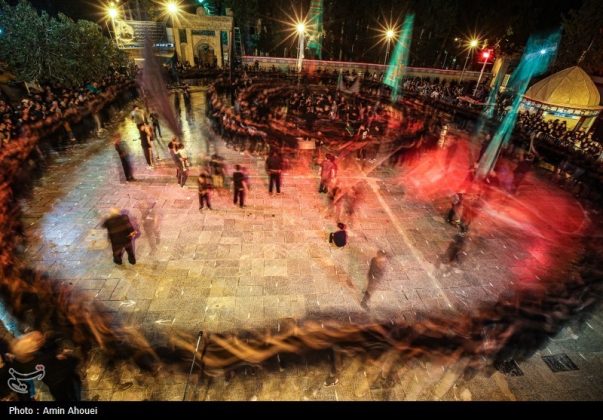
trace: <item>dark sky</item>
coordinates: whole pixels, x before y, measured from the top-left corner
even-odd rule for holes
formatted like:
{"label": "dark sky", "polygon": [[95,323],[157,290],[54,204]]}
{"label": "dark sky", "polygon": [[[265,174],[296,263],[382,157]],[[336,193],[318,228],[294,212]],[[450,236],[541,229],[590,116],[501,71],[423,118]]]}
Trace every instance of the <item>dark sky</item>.
{"label": "dark sky", "polygon": [[[102,19],[104,15],[103,6],[109,3],[109,0],[29,0],[34,7],[45,10],[51,15],[55,15],[60,12],[74,19],[86,19],[94,21],[98,21]],[[182,4],[195,4],[196,0],[182,0]],[[8,4],[15,4],[20,0],[8,0]]]}
{"label": "dark sky", "polygon": [[[29,0],[36,8],[47,10],[51,15],[61,12],[75,19],[86,19],[95,21],[99,21],[104,17],[103,5],[109,3],[109,0]],[[536,12],[538,13],[537,26],[558,26],[560,23],[560,18],[561,13],[566,13],[572,8],[578,8],[582,2],[581,0],[536,0],[535,3],[542,6]],[[479,21],[479,16],[473,16],[470,6],[462,19],[468,22],[459,22],[459,26],[466,26],[470,22]],[[496,8],[496,2],[503,1],[506,5],[515,3],[519,4],[523,2],[522,0],[478,0],[492,3],[492,7]],[[381,6],[388,2],[388,0],[373,0],[375,4]],[[196,0],[182,0],[182,2],[191,5],[195,4]],[[301,1],[291,0],[291,5],[302,3]],[[8,3],[13,4],[19,0],[8,0]],[[272,0],[262,0],[268,3]],[[429,0],[422,0],[428,3]],[[470,4],[472,0],[467,0]],[[191,12],[194,7],[190,7]]]}

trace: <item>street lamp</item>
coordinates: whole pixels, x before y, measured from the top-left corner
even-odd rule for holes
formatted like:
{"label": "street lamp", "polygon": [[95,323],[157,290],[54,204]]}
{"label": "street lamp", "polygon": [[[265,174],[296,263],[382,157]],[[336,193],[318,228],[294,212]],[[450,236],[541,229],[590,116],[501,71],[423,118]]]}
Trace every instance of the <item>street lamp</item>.
{"label": "street lamp", "polygon": [[107,7],[106,11],[107,15],[111,21],[112,25],[113,34],[115,39],[115,43],[119,46],[118,39],[116,31],[115,20],[119,15],[119,12],[117,8],[113,2],[112,1],[108,7]]}
{"label": "street lamp", "polygon": [[394,37],[395,37],[395,31],[392,29],[387,29],[385,32],[385,38],[387,46],[386,51],[385,59],[384,61],[384,65],[387,65],[388,56],[389,56],[391,42]]}
{"label": "street lamp", "polygon": [[[172,29],[172,37],[174,44],[174,49],[177,54],[179,50],[179,45],[177,45],[176,38],[176,27],[175,23],[178,19],[178,15],[180,14],[181,10],[180,6],[180,2],[175,0],[171,0],[163,3],[164,10],[164,14],[163,16],[167,15],[170,21]],[[186,62],[186,55],[184,55],[185,59]],[[182,51],[179,52],[182,53]]]}
{"label": "street lamp", "polygon": [[475,39],[471,39],[468,45],[468,52],[462,71],[460,78],[459,83],[462,82],[465,70],[470,56],[473,49],[474,49],[478,46],[479,42],[479,40]]}
{"label": "street lamp", "polygon": [[474,89],[473,94],[472,96],[475,97],[478,88],[482,78],[486,65],[490,56],[490,51],[485,51],[482,53],[482,57],[484,61],[478,80]]}
{"label": "street lamp", "polygon": [[297,65],[297,69],[298,73],[301,73],[303,65],[304,54],[305,36],[306,26],[304,22],[298,22],[295,26],[298,37],[298,50]]}
{"label": "street lamp", "polygon": [[174,1],[168,1],[165,6],[168,13],[169,14],[173,16],[179,13],[180,9],[179,4]]}

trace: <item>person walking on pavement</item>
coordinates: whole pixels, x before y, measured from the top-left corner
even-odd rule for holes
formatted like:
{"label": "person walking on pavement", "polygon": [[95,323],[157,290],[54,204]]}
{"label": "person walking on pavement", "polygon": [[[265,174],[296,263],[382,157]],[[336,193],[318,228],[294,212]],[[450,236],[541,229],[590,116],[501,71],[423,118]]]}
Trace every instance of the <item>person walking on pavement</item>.
{"label": "person walking on pavement", "polygon": [[361,306],[366,310],[368,307],[368,303],[378,284],[383,277],[385,273],[387,266],[387,255],[383,250],[379,250],[376,255],[371,260],[367,277],[368,283],[363,297],[361,302]]}
{"label": "person walking on pavement", "polygon": [[142,127],[146,132],[151,146],[150,150],[152,162],[154,166],[160,159],[158,151],[157,143],[155,142],[156,138],[153,128],[149,123],[145,123]]}
{"label": "person walking on pavement", "polygon": [[197,182],[198,180],[199,205],[199,210],[203,209],[205,204],[209,210],[212,210],[210,198],[211,191],[213,187],[210,176],[206,173],[202,172],[199,176]]}
{"label": "person walking on pavement", "polygon": [[283,162],[281,157],[276,151],[272,151],[266,161],[266,170],[269,175],[269,193],[272,194],[274,185],[276,188],[276,192],[280,195],[281,180],[281,176],[283,168]]}
{"label": "person walking on pavement", "polygon": [[462,214],[463,202],[464,197],[463,193],[460,192],[453,195],[451,202],[451,207],[448,212],[446,218],[447,223],[452,224],[456,224],[460,223]]}
{"label": "person walking on pavement", "polygon": [[148,241],[151,248],[151,254],[154,254],[157,250],[157,246],[160,242],[160,235],[159,231],[160,219],[158,211],[155,202],[150,202],[141,209],[142,221],[142,226],[146,237]]}
{"label": "person walking on pavement", "polygon": [[162,138],[162,136],[159,118],[158,114],[155,112],[151,112],[150,117],[152,122],[153,132],[155,136],[155,137],[159,137]]}
{"label": "person walking on pavement", "polygon": [[121,136],[118,132],[114,137],[114,146],[117,152],[122,165],[125,177],[127,181],[134,181],[135,179],[132,173],[132,168],[130,160],[129,151],[127,146],[124,142],[123,144]]}
{"label": "person walking on pavement", "polygon": [[176,151],[175,154],[178,160],[179,178],[179,185],[183,188],[188,177],[188,173],[189,163],[187,154],[183,144],[179,143],[176,147]]}
{"label": "person walking on pavement", "polygon": [[113,254],[113,259],[116,264],[121,265],[124,251],[126,251],[128,256],[128,260],[132,265],[136,264],[133,242],[133,240],[137,233],[132,224],[128,216],[116,208],[111,208],[109,217],[102,222],[102,226],[108,230],[108,236],[111,243]]}
{"label": "person walking on pavement", "polygon": [[149,133],[144,122],[140,126],[139,130],[140,138],[144,156],[148,166],[148,168],[152,169],[152,141],[150,138]]}
{"label": "person walking on pavement", "polygon": [[331,154],[327,154],[325,160],[321,163],[320,170],[320,180],[319,193],[327,193],[330,182],[336,177],[337,167],[335,161],[335,157]]}
{"label": "person walking on pavement", "polygon": [[134,106],[133,110],[130,115],[139,130],[140,130],[141,126],[145,123],[146,119],[145,114],[144,116],[144,111],[139,108],[138,106]]}
{"label": "person walking on pavement", "polygon": [[177,171],[176,174],[177,181],[179,182],[180,178],[180,162],[178,157],[176,154],[177,150],[177,146],[180,144],[179,140],[175,137],[173,137],[167,146],[170,154],[176,166]]}
{"label": "person walking on pavement", "polygon": [[246,192],[247,192],[249,188],[248,183],[248,179],[246,175],[243,171],[240,165],[235,165],[235,171],[232,178],[233,184],[233,194],[234,192],[233,202],[236,206],[238,203],[242,209],[244,206]]}

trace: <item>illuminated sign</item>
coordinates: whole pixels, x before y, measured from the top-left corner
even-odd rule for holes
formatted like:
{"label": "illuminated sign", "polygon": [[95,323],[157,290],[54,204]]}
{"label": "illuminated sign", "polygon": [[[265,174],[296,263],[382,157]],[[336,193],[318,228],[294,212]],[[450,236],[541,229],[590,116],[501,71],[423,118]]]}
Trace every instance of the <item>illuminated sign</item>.
{"label": "illuminated sign", "polygon": [[149,38],[152,43],[156,46],[169,44],[167,40],[166,27],[164,23],[147,21],[121,20],[115,20],[115,34],[117,45],[123,49],[144,49],[145,39]]}

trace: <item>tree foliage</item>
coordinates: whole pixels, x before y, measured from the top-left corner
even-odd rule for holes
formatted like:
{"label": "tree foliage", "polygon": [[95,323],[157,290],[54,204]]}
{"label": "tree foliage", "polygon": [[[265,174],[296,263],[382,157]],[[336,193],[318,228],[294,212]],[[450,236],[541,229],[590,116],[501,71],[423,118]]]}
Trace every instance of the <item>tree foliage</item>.
{"label": "tree foliage", "polygon": [[101,78],[114,67],[127,64],[126,54],[117,49],[110,39],[104,36],[99,26],[93,22],[82,20],[76,22],[61,13],[55,18],[45,13],[38,13],[26,0],[22,0],[14,7],[9,6],[4,0],[0,0],[0,26],[3,30],[0,46],[0,60],[7,64],[20,80],[69,85],[78,85],[84,82]]}
{"label": "tree foliage", "polygon": [[600,0],[585,0],[581,7],[570,11],[568,15],[563,17],[563,29],[561,43],[559,50],[555,67],[560,70],[578,64],[588,72],[603,74],[603,9]]}

